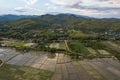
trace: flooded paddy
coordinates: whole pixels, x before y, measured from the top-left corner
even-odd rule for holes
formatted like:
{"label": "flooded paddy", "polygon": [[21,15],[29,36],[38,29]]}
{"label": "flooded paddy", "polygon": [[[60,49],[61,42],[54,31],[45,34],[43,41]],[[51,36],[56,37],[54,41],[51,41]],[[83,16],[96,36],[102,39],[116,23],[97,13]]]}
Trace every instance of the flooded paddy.
{"label": "flooded paddy", "polygon": [[40,52],[29,52],[22,54],[19,53],[21,52],[16,52],[15,50],[7,49],[0,49],[0,58],[4,60],[6,64],[16,65],[21,66],[29,66],[34,68],[48,70],[54,72],[54,73],[51,78],[51,80],[119,80],[120,78],[120,62],[116,61],[111,58],[100,58],[91,60],[73,61],[70,57],[65,55],[61,53],[56,53],[54,57],[53,58],[49,58],[48,55],[50,53]]}

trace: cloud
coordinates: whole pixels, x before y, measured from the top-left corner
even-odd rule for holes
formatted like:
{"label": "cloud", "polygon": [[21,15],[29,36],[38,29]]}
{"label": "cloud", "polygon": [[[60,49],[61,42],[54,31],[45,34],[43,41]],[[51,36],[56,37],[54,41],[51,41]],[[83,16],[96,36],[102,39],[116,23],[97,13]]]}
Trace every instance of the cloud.
{"label": "cloud", "polygon": [[31,5],[35,4],[38,0],[24,0],[27,5]]}
{"label": "cloud", "polygon": [[26,12],[24,13],[36,13],[40,15],[45,13],[44,12],[44,11],[41,10],[33,7],[32,5],[33,5],[39,0],[21,0],[26,3],[25,4],[24,6],[14,8],[14,11],[22,13]]}
{"label": "cloud", "polygon": [[71,6],[81,2],[80,0],[50,0],[51,2],[57,5],[66,6]]}
{"label": "cloud", "polygon": [[22,12],[20,13],[27,12],[27,10],[23,7],[16,7],[14,10],[17,12]]}
{"label": "cloud", "polygon": [[57,8],[57,6],[49,3],[47,3],[43,6],[47,7],[48,10],[56,10]]}
{"label": "cloud", "polygon": [[13,10],[20,13],[32,13],[32,12],[36,13],[40,15],[45,14],[44,11],[43,11],[39,9],[33,8],[29,6],[26,6],[22,7],[17,7]]}
{"label": "cloud", "polygon": [[111,15],[109,14],[118,15],[120,12],[120,0],[51,0],[52,3],[58,6],[62,6],[69,9],[69,10],[81,13],[84,13],[86,15],[91,14],[92,15],[96,14],[97,15],[102,15],[107,14]]}

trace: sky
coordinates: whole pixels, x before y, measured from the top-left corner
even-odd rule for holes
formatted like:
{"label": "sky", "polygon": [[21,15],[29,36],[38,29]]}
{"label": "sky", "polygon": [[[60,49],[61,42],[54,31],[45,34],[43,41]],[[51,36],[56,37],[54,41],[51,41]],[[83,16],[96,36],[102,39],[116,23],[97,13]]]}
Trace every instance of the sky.
{"label": "sky", "polygon": [[102,18],[120,18],[120,0],[0,0],[0,15],[8,14],[25,15],[41,15],[49,13],[68,13],[82,15],[93,17]]}

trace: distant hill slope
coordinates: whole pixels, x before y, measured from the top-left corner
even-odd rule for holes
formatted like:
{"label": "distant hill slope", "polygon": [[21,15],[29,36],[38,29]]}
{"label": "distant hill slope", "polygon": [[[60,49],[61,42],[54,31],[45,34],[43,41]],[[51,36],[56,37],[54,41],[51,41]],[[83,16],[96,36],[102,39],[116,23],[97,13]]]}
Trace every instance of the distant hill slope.
{"label": "distant hill slope", "polygon": [[39,16],[31,15],[15,15],[10,14],[6,15],[2,15],[0,16],[0,20],[15,20],[27,18],[37,18]]}
{"label": "distant hill slope", "polygon": [[[13,20],[15,21],[10,21],[7,23],[5,23],[2,21],[3,24],[0,25],[0,28],[5,28],[9,26],[9,28],[15,30],[19,31],[20,30],[18,29],[27,31],[32,30],[38,30],[45,29],[58,28],[73,29],[80,30],[86,32],[90,31],[97,32],[102,32],[111,30],[114,31],[120,31],[120,19],[112,19],[114,18],[108,19],[98,19],[92,18],[85,16],[76,15],[70,14],[59,14],[55,15],[47,14],[46,15],[38,16],[22,16],[8,15],[8,17],[3,19],[9,20]],[[1,21],[1,17],[0,19]]]}

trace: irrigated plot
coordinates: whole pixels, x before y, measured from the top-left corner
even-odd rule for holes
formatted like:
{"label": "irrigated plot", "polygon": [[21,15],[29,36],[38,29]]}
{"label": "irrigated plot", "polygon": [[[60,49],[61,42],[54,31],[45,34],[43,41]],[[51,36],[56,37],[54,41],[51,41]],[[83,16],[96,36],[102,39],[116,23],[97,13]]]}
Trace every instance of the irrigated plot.
{"label": "irrigated plot", "polygon": [[0,49],[0,57],[4,62],[5,60],[5,62],[18,55],[18,52],[14,51],[15,50],[5,49]]}
{"label": "irrigated plot", "polygon": [[120,70],[120,62],[115,60],[111,58],[103,58],[102,61],[107,63],[108,64],[110,65],[108,66],[112,66],[119,70]]}
{"label": "irrigated plot", "polygon": [[29,54],[21,54],[15,57],[6,63],[8,64],[21,65],[22,66],[23,65],[31,59],[34,57]]}
{"label": "irrigated plot", "polygon": [[58,56],[58,54],[56,54],[56,57],[51,59],[49,58],[47,58],[41,66],[40,69],[43,69],[48,70],[54,72],[55,70],[56,63]]}
{"label": "irrigated plot", "polygon": [[[98,61],[100,62],[97,61],[95,62],[88,62],[89,66],[90,65],[98,72],[106,79],[104,80],[119,80],[120,78],[120,76],[119,71],[120,73],[119,69],[115,68],[112,66],[110,66],[112,65],[107,62],[103,61]],[[120,64],[119,63],[119,65],[120,65]]]}
{"label": "irrigated plot", "polygon": [[[51,58],[48,57],[48,54],[41,54],[41,52],[31,52],[24,54],[18,54],[14,51],[10,50],[7,50],[3,53],[7,53],[10,55],[7,57],[11,57],[12,54],[17,54],[17,56],[15,56],[9,59],[10,60],[5,63],[10,64],[22,66],[28,66],[33,67],[38,69],[42,69],[54,72],[53,77],[52,75],[51,80],[119,80],[120,78],[120,64],[119,62],[114,60],[111,58],[94,59],[92,60],[75,61],[72,61],[70,57],[63,54],[62,53],[56,54],[56,57],[51,59]],[[103,54],[106,54],[106,51],[102,50],[98,50]]]}
{"label": "irrigated plot", "polygon": [[89,66],[87,62],[82,61],[80,62],[79,62],[84,68],[88,73],[91,77],[92,75],[95,80],[104,80],[106,79],[102,76],[101,75],[101,74],[92,67],[90,65]]}
{"label": "irrigated plot", "polygon": [[93,77],[88,74],[88,73],[81,64],[78,63],[80,62],[73,62],[73,63],[75,67],[74,67],[76,71],[78,76],[77,75],[78,79],[79,80],[94,80]]}

